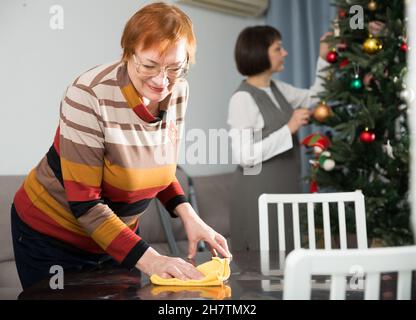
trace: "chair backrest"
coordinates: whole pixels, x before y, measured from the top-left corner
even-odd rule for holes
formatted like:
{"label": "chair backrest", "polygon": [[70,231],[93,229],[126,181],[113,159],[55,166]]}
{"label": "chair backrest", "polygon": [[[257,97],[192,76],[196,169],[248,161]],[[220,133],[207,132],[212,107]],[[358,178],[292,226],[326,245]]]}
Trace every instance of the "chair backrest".
{"label": "chair backrest", "polygon": [[358,271],[361,278],[364,295],[364,300],[378,300],[380,292],[380,273],[398,272],[397,295],[397,300],[407,299],[411,299],[412,270],[416,270],[416,246],[408,246],[404,247],[375,248],[365,249],[353,249],[343,250],[339,249],[325,250],[310,250],[300,249],[292,251],[287,257],[284,275],[284,287],[283,296],[285,300],[302,299],[311,299],[311,275],[331,275],[330,300],[344,300],[346,295],[346,276],[356,276]]}
{"label": "chair backrest", "polygon": [[284,204],[292,204],[293,226],[294,248],[297,249],[301,248],[300,220],[299,219],[299,204],[305,203],[307,207],[308,237],[309,249],[316,249],[315,230],[315,204],[322,203],[323,219],[324,245],[324,249],[331,249],[331,231],[329,203],[337,203],[338,213],[340,248],[347,249],[347,237],[345,207],[345,202],[353,202],[355,209],[355,222],[357,241],[357,248],[363,249],[368,247],[367,238],[366,219],[364,197],[361,191],[358,190],[354,192],[324,193],[302,194],[263,194],[258,198],[259,211],[260,251],[269,251],[269,219],[268,204],[273,203],[277,204],[278,237],[280,253],[286,251],[284,215]]}

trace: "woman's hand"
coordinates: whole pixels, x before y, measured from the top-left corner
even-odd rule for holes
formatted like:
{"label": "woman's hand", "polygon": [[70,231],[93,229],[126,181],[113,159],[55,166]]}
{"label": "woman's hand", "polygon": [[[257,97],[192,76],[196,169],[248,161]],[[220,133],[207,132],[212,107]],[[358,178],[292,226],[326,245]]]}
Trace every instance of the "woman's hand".
{"label": "woman's hand", "polygon": [[201,241],[205,241],[210,246],[210,250],[213,256],[217,256],[217,252],[226,258],[233,258],[228,248],[227,242],[225,238],[210,227],[199,217],[189,203],[181,203],[175,210],[177,215],[182,219],[189,243],[188,250],[188,258],[191,259],[195,256],[198,242]]}
{"label": "woman's hand", "polygon": [[180,258],[174,258],[158,254],[154,249],[150,247],[146,251],[138,261],[136,264],[136,267],[146,274],[150,276],[154,274],[158,275],[163,278],[177,278],[183,280],[194,279],[198,280],[203,278],[204,276],[201,272],[196,269],[193,265]]}
{"label": "woman's hand", "polygon": [[293,113],[291,118],[287,124],[291,133],[294,134],[304,125],[308,124],[310,116],[310,110],[309,110],[305,108],[297,108],[299,109],[295,109]]}
{"label": "woman's hand", "polygon": [[327,55],[329,52],[331,47],[329,43],[325,41],[328,36],[332,36],[334,34],[331,32],[326,32],[320,39],[320,50],[319,54],[322,59],[326,60]]}
{"label": "woman's hand", "polygon": [[376,36],[383,32],[385,27],[385,23],[375,20],[377,21],[373,21],[369,22],[368,27],[369,33],[370,33],[375,36]]}

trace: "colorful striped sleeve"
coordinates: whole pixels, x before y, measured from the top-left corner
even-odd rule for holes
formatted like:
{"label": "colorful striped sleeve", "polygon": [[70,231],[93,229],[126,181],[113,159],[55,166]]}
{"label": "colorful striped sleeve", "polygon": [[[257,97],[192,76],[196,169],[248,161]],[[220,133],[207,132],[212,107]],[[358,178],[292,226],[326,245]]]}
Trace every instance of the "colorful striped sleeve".
{"label": "colorful striped sleeve", "polygon": [[157,197],[161,202],[169,213],[174,219],[178,217],[174,212],[175,208],[180,204],[188,201],[181,186],[176,177],[175,177],[174,181],[170,184],[163,190],[158,193]]}
{"label": "colorful striped sleeve", "polygon": [[69,87],[61,105],[59,143],[54,144],[60,164],[62,175],[62,180],[71,210],[79,223],[97,244],[116,260],[128,268],[133,268],[138,260],[150,246],[123,222],[104,202],[101,198],[101,188],[104,160],[104,128],[100,113],[98,100],[94,93],[89,87],[76,83]]}

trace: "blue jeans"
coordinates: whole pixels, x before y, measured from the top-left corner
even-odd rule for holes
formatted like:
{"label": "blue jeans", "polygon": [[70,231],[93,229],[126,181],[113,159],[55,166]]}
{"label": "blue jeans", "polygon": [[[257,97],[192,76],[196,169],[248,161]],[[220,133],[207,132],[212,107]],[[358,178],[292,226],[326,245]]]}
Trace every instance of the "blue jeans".
{"label": "blue jeans", "polygon": [[100,268],[105,264],[109,264],[118,265],[118,263],[106,254],[95,254],[87,252],[63,242],[38,232],[30,227],[24,222],[19,217],[13,204],[11,210],[11,224],[14,254],[18,273],[23,289],[25,289],[45,278],[54,276],[49,272],[52,265],[60,265],[66,271],[88,271]]}

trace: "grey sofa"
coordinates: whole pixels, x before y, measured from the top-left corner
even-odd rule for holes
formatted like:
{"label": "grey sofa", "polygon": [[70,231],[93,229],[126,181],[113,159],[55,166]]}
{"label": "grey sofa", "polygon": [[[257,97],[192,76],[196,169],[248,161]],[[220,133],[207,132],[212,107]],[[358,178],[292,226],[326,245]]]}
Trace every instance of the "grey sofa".
{"label": "grey sofa", "polygon": [[21,288],[16,269],[14,259],[11,234],[10,217],[10,208],[14,195],[14,194],[21,184],[25,176],[0,176],[0,244],[1,242],[0,251],[0,299],[15,299],[21,290]]}
{"label": "grey sofa", "polygon": [[[18,294],[22,291],[15,266],[12,244],[10,225],[10,207],[15,193],[24,179],[24,176],[0,176],[0,240],[2,245],[0,247],[0,300],[9,299],[16,299]],[[199,213],[202,219],[228,239],[230,235],[229,220],[229,215],[231,180],[231,173],[197,177],[192,178],[194,186]],[[155,201],[153,201],[141,218],[140,223],[140,227],[141,235],[150,245],[163,254],[171,254],[162,225]],[[175,219],[170,219],[178,248],[183,254],[187,254],[187,242],[185,233],[179,218]],[[189,189],[187,177],[182,171],[178,170],[178,178],[182,185],[186,194],[188,194]]]}

